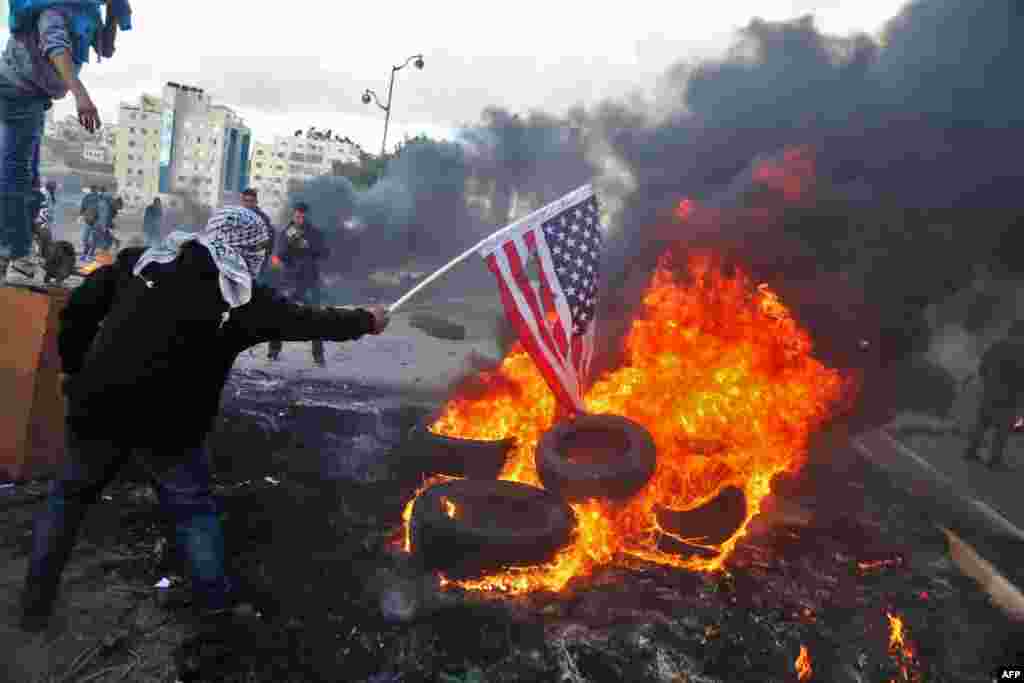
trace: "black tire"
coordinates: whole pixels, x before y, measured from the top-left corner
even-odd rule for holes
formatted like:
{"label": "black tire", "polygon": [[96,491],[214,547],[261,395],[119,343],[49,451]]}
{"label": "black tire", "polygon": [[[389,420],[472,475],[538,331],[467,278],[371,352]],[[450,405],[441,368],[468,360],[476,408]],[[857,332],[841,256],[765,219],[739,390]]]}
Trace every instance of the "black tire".
{"label": "black tire", "polygon": [[[432,486],[419,496],[413,506],[410,531],[413,555],[424,569],[444,571],[453,578],[463,578],[511,566],[530,566],[550,561],[559,549],[570,542],[576,521],[573,512],[563,500],[548,491],[516,482],[456,480]],[[446,502],[454,503],[459,511],[454,518],[446,513]]]}
{"label": "black tire", "polygon": [[646,429],[629,419],[615,415],[583,415],[573,419],[560,422],[544,434],[537,446],[535,459],[538,472],[545,488],[570,501],[598,498],[621,500],[631,497],[647,484],[653,475],[656,467],[656,449],[653,439]]}
{"label": "black tire", "polygon": [[416,423],[410,431],[405,447],[401,451],[400,469],[410,472],[440,474],[477,479],[496,479],[504,466],[509,451],[516,446],[517,440],[513,437],[492,441],[488,441],[456,438],[435,434],[428,428],[437,418],[432,415]]}
{"label": "black tire", "polygon": [[660,526],[667,531],[702,545],[717,545],[731,537],[741,526],[747,515],[747,506],[745,494],[742,489],[734,486],[727,486],[717,496],[700,507],[684,511],[669,510],[663,508],[656,511],[657,518]]}

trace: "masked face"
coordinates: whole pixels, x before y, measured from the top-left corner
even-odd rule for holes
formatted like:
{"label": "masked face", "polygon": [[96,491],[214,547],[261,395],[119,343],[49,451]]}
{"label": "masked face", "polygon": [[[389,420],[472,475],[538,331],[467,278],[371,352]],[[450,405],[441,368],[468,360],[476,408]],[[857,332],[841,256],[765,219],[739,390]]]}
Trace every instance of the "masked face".
{"label": "masked face", "polygon": [[251,276],[256,277],[260,272],[267,255],[267,245],[270,239],[269,229],[258,214],[243,208],[231,207],[217,211],[211,218],[205,232],[216,251],[228,246],[242,257]]}

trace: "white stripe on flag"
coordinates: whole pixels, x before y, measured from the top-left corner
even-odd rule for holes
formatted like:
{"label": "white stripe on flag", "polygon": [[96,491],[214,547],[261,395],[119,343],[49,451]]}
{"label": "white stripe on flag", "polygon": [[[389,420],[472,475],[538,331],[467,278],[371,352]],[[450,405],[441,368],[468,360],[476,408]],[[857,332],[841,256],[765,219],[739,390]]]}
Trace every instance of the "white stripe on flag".
{"label": "white stripe on flag", "polygon": [[[500,271],[531,334],[537,340],[537,346],[543,356],[541,360],[547,364],[557,376],[561,383],[577,402],[580,394],[578,384],[574,376],[567,375],[566,370],[559,359],[554,356],[543,340],[543,336],[539,328],[538,321],[534,315],[515,277],[503,249],[497,249],[493,253]],[[528,263],[529,253],[519,234],[507,241],[513,244],[522,264]],[[541,301],[539,293],[530,285],[539,303]]]}
{"label": "white stripe on flag", "polygon": [[566,342],[566,350],[565,357],[568,361],[571,357],[571,342],[573,334],[572,325],[572,317],[567,299],[559,283],[547,240],[543,234],[543,228],[538,228],[536,232],[537,238],[537,254],[543,277],[551,289],[554,296],[556,309]]}

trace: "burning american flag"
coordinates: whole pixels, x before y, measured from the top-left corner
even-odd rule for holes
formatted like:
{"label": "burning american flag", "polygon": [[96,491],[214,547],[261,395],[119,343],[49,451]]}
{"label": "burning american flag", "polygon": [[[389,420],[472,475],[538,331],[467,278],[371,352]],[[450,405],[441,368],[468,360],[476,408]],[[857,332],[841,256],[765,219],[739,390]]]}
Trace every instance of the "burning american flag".
{"label": "burning american flag", "polygon": [[[506,313],[517,331],[521,341],[563,407],[583,412],[583,391],[593,355],[595,330],[595,313],[602,239],[597,199],[590,185],[581,187],[498,232],[480,246],[478,251],[496,277]],[[527,266],[535,257],[539,283],[531,282]]]}

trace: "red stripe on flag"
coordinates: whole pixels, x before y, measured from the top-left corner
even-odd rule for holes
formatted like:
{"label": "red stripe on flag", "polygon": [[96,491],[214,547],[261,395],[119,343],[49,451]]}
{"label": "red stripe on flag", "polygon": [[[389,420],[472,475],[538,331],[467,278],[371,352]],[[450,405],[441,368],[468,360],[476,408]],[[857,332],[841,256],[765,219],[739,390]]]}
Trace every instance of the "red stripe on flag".
{"label": "red stripe on flag", "polygon": [[503,245],[512,275],[536,322],[542,342],[546,345],[550,352],[557,358],[561,357],[548,331],[548,325],[541,308],[525,270],[525,266],[520,259],[516,246],[512,241]]}
{"label": "red stripe on flag", "polygon": [[573,366],[577,371],[577,375],[582,382],[582,372],[583,340],[582,335],[578,335],[574,334],[572,338],[572,360]]}
{"label": "red stripe on flag", "polygon": [[[539,270],[541,281],[541,290],[546,314],[558,316],[552,288],[547,276],[546,268],[540,267]],[[557,346],[560,358],[564,360],[568,357],[568,342],[562,324],[554,325],[554,336]],[[532,231],[526,234],[525,239],[528,247],[531,252],[535,252],[537,248],[536,243],[536,234]]]}
{"label": "red stripe on flag", "polygon": [[500,294],[506,313],[519,335],[520,339],[528,353],[534,360],[559,403],[574,409],[576,404],[574,400],[559,380],[556,374],[546,361],[537,340],[532,333],[515,300],[497,262],[497,257],[492,252],[486,259],[488,267],[497,278]]}

